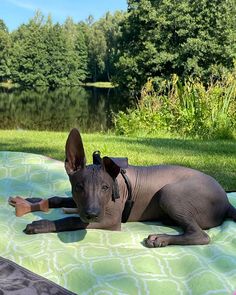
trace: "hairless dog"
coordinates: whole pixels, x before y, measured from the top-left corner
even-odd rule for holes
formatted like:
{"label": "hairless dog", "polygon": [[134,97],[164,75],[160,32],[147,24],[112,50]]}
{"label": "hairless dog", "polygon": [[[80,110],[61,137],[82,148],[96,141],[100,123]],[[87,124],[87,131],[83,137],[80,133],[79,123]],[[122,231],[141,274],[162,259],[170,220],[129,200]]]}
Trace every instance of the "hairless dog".
{"label": "hairless dog", "polygon": [[148,247],[161,247],[169,245],[189,245],[208,244],[211,240],[204,230],[220,225],[227,217],[236,221],[236,209],[229,203],[226,193],[217,181],[210,176],[196,170],[184,167],[171,165],[143,166],[129,166],[127,158],[115,158],[105,157],[101,158],[99,152],[93,153],[93,165],[86,165],[85,152],[80,134],[77,129],[72,129],[66,143],[66,153],[65,166],[72,188],[72,198],[53,197],[46,199],[13,197],[9,199],[9,203],[16,207],[16,214],[20,216],[28,212],[39,210],[46,211],[50,208],[56,208],[61,207],[74,208],[79,216],[68,217],[54,221],[44,220],[35,221],[27,225],[24,231],[27,234],[68,231],[72,230],[89,229],[121,230],[121,222],[132,221],[160,221],[164,224],[181,226],[183,233],[177,235],[157,234],[151,234],[143,242]]}

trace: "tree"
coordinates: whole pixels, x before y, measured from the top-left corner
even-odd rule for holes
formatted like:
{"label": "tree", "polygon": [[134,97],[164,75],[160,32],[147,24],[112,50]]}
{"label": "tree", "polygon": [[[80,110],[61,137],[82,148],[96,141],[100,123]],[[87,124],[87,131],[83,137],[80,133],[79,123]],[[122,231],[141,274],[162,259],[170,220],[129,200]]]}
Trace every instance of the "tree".
{"label": "tree", "polygon": [[93,81],[101,80],[104,81],[110,81],[114,73],[114,64],[116,60],[117,54],[117,41],[120,34],[120,24],[123,19],[125,14],[122,12],[118,11],[113,15],[108,12],[104,17],[95,22],[92,16],[89,17],[86,22],[80,23],[80,25],[84,32],[87,46],[88,50],[88,69],[90,73],[90,77],[89,78]]}
{"label": "tree", "polygon": [[70,69],[69,70],[69,79],[71,82],[71,84],[78,84],[79,82],[84,81],[87,75],[87,68],[88,58],[87,47],[85,43],[85,37],[83,32],[78,25],[73,22],[72,18],[67,18],[63,26],[63,28],[66,38],[68,60]]}
{"label": "tree", "polygon": [[88,19],[87,23],[82,23],[80,24],[84,31],[86,43],[88,50],[88,67],[90,75],[89,79],[95,82],[103,75],[103,74],[105,67],[105,59],[107,47],[105,36],[103,31],[100,27],[97,22],[93,23],[93,18],[90,16]]}
{"label": "tree", "polygon": [[44,16],[39,12],[36,12],[34,18],[30,20],[28,24],[24,24],[19,27],[16,32],[12,34],[13,45],[11,54],[12,56],[12,78],[14,82],[18,83],[23,86],[47,86],[48,82],[46,77],[48,70],[49,65],[46,59],[47,54],[47,50],[44,39],[45,37]]}
{"label": "tree", "polygon": [[106,51],[104,63],[105,64],[104,75],[104,79],[110,81],[111,81],[112,77],[115,73],[114,63],[115,64],[116,63],[118,55],[118,41],[121,36],[121,23],[125,17],[125,13],[120,11],[117,11],[113,14],[107,12],[105,16],[98,21],[99,25],[104,33],[106,41],[107,46],[106,47]]}
{"label": "tree", "polygon": [[116,80],[122,87],[126,87],[135,92],[139,92],[149,77],[168,78],[174,73],[178,74],[182,78],[191,75],[207,79],[211,74],[220,75],[221,70],[225,68],[230,69],[233,65],[233,60],[235,57],[235,21],[235,9],[233,4],[234,0],[230,1],[226,0],[202,0],[198,1],[188,0],[170,1],[172,0],[128,0],[128,16],[124,21],[122,25],[122,37],[120,40],[120,55],[119,60],[116,66],[117,71]]}
{"label": "tree", "polygon": [[9,79],[10,79],[10,55],[11,41],[9,33],[7,27],[3,21],[3,20],[0,19],[0,81],[5,81]]}
{"label": "tree", "polygon": [[50,15],[45,22],[45,19],[41,12],[36,12],[34,18],[30,20],[28,24],[20,26],[17,31],[12,34],[12,38],[14,45],[11,52],[12,60],[12,77],[13,81],[18,83],[22,86],[47,86],[53,88],[57,86],[68,85],[77,85],[86,78],[87,72],[87,49],[85,45],[84,35],[73,22],[71,19],[67,19],[64,25],[57,24],[53,25]]}

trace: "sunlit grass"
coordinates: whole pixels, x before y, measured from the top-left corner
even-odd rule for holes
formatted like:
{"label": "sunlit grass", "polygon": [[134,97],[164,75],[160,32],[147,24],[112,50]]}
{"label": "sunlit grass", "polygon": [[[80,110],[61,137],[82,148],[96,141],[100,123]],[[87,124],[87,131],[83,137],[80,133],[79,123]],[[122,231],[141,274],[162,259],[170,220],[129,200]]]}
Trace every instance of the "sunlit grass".
{"label": "sunlit grass", "polygon": [[19,85],[15,83],[12,83],[12,81],[5,81],[7,82],[2,82],[0,83],[0,87],[2,87],[8,89],[15,88],[19,87]]}
{"label": "sunlit grass", "polygon": [[[107,156],[128,157],[130,164],[137,165],[172,164],[182,165],[198,169],[211,175],[217,179],[227,190],[236,190],[236,140],[218,140],[214,141],[210,140],[200,140],[173,138],[163,136],[150,138],[140,137],[139,138],[131,137],[116,136],[112,134],[82,134],[88,163],[92,162],[92,153],[96,150],[101,150],[102,156],[109,155]],[[64,132],[28,131],[16,130],[14,131],[0,130],[0,150],[27,152],[46,155],[55,159],[64,160],[65,151],[64,150],[65,143],[68,133]]]}
{"label": "sunlit grass", "polygon": [[116,86],[114,85],[110,82],[89,82],[87,83],[81,84],[84,86],[90,86],[98,88],[113,88]]}

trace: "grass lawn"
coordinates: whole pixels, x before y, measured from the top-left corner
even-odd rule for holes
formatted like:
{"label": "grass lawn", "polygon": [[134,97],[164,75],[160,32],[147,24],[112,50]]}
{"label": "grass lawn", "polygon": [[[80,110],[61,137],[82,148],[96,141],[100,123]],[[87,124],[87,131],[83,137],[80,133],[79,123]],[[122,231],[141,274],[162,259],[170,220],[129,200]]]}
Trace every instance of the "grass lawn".
{"label": "grass lawn", "polygon": [[[214,141],[186,139],[170,138],[161,137],[157,138],[140,138],[126,137],[104,134],[82,134],[88,164],[92,159],[92,152],[99,149],[103,155],[125,157],[129,157],[129,164],[140,165],[165,164],[178,164],[198,169],[215,177],[223,186],[227,190],[236,190],[236,140],[229,140],[225,141],[221,140]],[[34,153],[46,155],[60,160],[64,160],[64,149],[65,143],[68,133],[62,132],[49,132],[29,131],[13,130],[9,131],[5,130],[0,130],[0,151],[17,151]]]}

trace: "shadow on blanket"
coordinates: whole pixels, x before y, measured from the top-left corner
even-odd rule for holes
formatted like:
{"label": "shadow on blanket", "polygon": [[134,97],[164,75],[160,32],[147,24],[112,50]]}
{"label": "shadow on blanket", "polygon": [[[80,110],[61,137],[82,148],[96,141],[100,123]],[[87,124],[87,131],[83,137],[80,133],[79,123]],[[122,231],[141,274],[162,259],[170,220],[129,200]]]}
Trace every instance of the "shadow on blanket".
{"label": "shadow on blanket", "polygon": [[61,242],[66,243],[72,243],[82,241],[87,233],[87,230],[82,230],[78,231],[74,231],[73,233],[66,232],[63,232],[57,233],[58,237],[59,238]]}
{"label": "shadow on blanket", "polygon": [[[82,241],[85,237],[87,233],[87,230],[79,230],[81,231],[76,230],[78,231],[62,232],[58,232],[57,235],[61,242],[66,243],[70,243]],[[38,217],[42,219],[54,220],[62,217],[63,218],[67,217],[62,213],[61,207],[57,209],[53,209],[48,212],[48,213],[41,212],[35,211],[37,212],[32,212],[33,215]],[[75,215],[69,215],[72,216],[77,216]]]}

